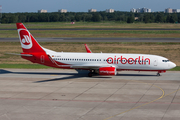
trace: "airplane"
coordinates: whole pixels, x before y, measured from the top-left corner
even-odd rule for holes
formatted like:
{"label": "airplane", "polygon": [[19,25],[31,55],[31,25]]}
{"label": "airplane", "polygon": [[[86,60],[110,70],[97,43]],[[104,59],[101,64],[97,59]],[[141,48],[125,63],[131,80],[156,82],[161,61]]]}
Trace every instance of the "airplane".
{"label": "airplane", "polygon": [[89,71],[88,76],[91,77],[96,74],[103,75],[116,75],[118,70],[119,71],[124,71],[122,70],[131,71],[155,71],[157,72],[157,76],[160,76],[160,73],[163,73],[170,69],[176,67],[176,64],[170,61],[166,58],[161,56],[156,55],[142,54],[136,54],[114,53],[92,53],[91,51],[85,43],[85,46],[87,53],[64,52],[56,52],[45,48],[41,46],[27,29],[23,24],[24,23],[16,23],[17,29],[19,36],[20,41],[23,52],[16,55],[20,55],[23,58],[32,62],[52,67],[59,68],[68,69],[85,70]]}

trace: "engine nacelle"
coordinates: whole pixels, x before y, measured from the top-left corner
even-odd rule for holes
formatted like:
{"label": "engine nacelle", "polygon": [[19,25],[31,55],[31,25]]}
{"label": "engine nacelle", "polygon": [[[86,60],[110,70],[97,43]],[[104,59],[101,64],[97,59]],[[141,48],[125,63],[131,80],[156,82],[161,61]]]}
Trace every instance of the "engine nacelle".
{"label": "engine nacelle", "polygon": [[116,75],[117,74],[116,69],[115,67],[101,67],[103,68],[99,68],[99,75]]}

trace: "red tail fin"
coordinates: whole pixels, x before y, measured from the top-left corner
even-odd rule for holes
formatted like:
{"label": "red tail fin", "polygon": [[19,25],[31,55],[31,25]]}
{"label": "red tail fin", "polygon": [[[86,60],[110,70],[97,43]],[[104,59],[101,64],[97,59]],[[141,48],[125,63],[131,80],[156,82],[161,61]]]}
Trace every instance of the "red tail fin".
{"label": "red tail fin", "polygon": [[26,28],[23,24],[24,23],[16,23],[17,28],[19,36],[20,41],[22,48],[23,52],[26,53],[30,53],[41,52],[45,52],[43,49],[31,34]]}

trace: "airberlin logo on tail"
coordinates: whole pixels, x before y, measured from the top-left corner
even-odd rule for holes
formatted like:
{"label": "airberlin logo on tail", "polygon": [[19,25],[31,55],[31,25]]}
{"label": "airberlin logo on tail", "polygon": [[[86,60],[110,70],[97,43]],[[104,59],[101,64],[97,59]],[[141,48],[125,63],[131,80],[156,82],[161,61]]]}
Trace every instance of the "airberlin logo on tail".
{"label": "airberlin logo on tail", "polygon": [[32,42],[30,34],[27,30],[23,29],[19,29],[18,32],[19,32],[20,40],[22,48],[26,49],[30,49],[32,46]]}

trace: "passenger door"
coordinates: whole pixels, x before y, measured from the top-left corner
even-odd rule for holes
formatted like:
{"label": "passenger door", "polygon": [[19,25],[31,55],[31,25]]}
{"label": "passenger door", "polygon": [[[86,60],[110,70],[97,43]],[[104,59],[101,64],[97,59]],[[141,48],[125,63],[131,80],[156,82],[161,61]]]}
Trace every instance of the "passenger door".
{"label": "passenger door", "polygon": [[158,59],[156,58],[154,58],[154,66],[157,66],[158,64]]}

